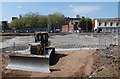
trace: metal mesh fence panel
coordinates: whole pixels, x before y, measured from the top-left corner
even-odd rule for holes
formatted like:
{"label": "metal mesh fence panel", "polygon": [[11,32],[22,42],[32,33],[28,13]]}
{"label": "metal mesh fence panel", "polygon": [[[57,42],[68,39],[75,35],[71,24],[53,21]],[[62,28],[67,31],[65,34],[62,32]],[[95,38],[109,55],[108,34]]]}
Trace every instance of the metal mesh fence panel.
{"label": "metal mesh fence panel", "polygon": [[99,35],[99,47],[101,54],[103,54],[107,56],[118,57],[119,49],[119,41],[118,41],[119,39],[119,35],[117,34],[102,34],[104,35]]}

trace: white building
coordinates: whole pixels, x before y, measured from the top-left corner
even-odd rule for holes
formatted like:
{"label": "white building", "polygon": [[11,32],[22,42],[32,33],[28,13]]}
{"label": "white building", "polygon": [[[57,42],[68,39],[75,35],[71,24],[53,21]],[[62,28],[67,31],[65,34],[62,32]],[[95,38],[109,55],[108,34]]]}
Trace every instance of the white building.
{"label": "white building", "polygon": [[94,30],[98,30],[101,29],[101,32],[120,32],[120,18],[108,18],[104,19],[100,18],[102,19],[96,19],[92,20],[94,21]]}

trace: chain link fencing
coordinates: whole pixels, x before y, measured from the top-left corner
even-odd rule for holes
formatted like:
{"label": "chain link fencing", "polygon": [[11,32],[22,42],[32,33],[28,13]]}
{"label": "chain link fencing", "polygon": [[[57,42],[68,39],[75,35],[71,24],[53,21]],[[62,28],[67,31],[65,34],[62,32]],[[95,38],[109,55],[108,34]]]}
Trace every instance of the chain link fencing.
{"label": "chain link fencing", "polygon": [[102,34],[104,35],[99,35],[99,49],[102,55],[104,55],[110,57],[120,57],[119,54],[119,49],[120,51],[119,46],[119,35],[117,34]]}

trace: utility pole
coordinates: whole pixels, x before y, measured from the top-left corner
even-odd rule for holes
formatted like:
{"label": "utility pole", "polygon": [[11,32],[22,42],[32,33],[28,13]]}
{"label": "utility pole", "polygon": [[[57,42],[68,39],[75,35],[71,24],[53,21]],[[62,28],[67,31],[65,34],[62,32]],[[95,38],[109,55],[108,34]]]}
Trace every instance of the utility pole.
{"label": "utility pole", "polygon": [[69,32],[69,16],[68,18],[68,34]]}

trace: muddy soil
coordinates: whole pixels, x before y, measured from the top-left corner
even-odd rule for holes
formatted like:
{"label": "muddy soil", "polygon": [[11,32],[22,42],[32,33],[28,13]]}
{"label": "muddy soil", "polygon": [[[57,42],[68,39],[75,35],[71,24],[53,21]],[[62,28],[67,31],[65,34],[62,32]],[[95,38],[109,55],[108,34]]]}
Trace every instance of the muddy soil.
{"label": "muddy soil", "polygon": [[[93,71],[91,74],[91,77],[115,77],[115,79],[118,79],[119,76],[120,78],[119,74],[120,76],[120,57],[119,50],[120,50],[119,46],[112,45],[105,50],[107,50],[107,54],[105,55],[101,54],[103,55],[99,54],[101,55],[95,57],[96,60],[94,62],[92,70],[93,68]],[[111,57],[107,55],[113,55]],[[98,52],[100,52],[99,50]]]}
{"label": "muddy soil", "polygon": [[0,42],[6,41],[6,40],[14,38],[16,36],[0,36]]}
{"label": "muddy soil", "polygon": [[3,79],[6,77],[20,77],[24,78],[29,77],[29,78],[36,77],[41,77],[47,79],[47,78],[56,77],[54,78],[59,77],[67,77],[65,78],[72,77],[115,77],[115,79],[118,79],[118,77],[120,73],[120,66],[119,68],[120,63],[120,59],[111,57],[108,57],[101,55],[99,50],[76,50],[72,51],[59,51],[55,53],[58,54],[59,60],[55,65],[51,66],[50,67],[51,73],[34,72],[18,70],[5,69],[7,68],[4,68],[8,65],[9,61],[9,57],[8,57],[11,53],[6,54],[8,53],[2,55],[3,59],[2,57],[2,73]]}
{"label": "muddy soil", "polygon": [[96,51],[94,50],[77,50],[75,51],[64,51],[56,52],[60,57],[58,62],[56,62],[58,63],[52,66],[50,66],[50,70],[53,72],[49,73],[35,72],[26,71],[18,70],[5,69],[7,68],[5,68],[9,62],[9,58],[8,55],[10,54],[5,54],[3,55],[2,64],[2,76],[5,77],[46,77],[44,78],[51,77],[85,77],[91,74],[94,60],[95,54],[96,56]]}

